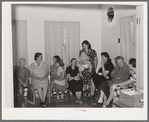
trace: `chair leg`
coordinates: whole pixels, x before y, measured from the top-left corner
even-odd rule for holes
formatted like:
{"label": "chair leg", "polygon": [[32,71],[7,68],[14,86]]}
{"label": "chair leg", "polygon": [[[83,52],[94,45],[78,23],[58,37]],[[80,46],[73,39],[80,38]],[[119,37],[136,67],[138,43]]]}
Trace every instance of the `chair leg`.
{"label": "chair leg", "polygon": [[54,100],[54,94],[52,96],[53,98],[53,102]]}
{"label": "chair leg", "polygon": [[70,99],[70,92],[68,91],[69,101]]}
{"label": "chair leg", "polygon": [[49,85],[48,90],[49,102],[50,104],[51,100],[51,89]]}

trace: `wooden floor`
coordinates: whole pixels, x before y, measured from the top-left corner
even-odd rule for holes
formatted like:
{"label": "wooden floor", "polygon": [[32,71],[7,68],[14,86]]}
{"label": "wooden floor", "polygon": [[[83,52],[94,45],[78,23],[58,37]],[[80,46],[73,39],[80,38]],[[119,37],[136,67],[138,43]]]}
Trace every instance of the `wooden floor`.
{"label": "wooden floor", "polygon": [[[56,107],[60,108],[58,107],[73,108],[75,107],[80,108],[78,107],[83,108],[83,107],[86,108],[99,108],[97,107],[92,106],[92,102],[87,98],[82,98],[83,104],[76,103],[75,100],[76,102],[76,97],[72,95],[71,94],[70,99],[67,97],[65,97],[65,101],[63,102],[58,102],[57,104],[56,99],[55,97],[53,101],[53,99],[51,96],[51,101],[49,104],[48,100],[48,96],[46,100],[46,104],[47,106],[45,107]],[[35,106],[32,106],[32,105],[28,103],[26,107],[38,107],[36,108],[42,107],[40,104],[41,102],[39,98],[36,98],[36,101]],[[18,99],[17,101],[16,99],[15,104],[16,109],[17,107],[21,107],[21,104]]]}
{"label": "wooden floor", "polygon": [[[49,99],[47,96],[46,101],[46,108],[48,107],[61,108],[59,107],[66,108],[98,108],[100,107],[96,107],[91,104],[94,102],[95,102],[95,99],[92,103],[88,98],[82,98],[83,104],[80,104],[75,102],[76,100],[76,96],[72,95],[70,96],[70,100],[68,96],[65,96],[64,102],[56,102],[56,95],[53,100],[53,97],[51,97],[51,101],[49,103]],[[40,105],[41,101],[39,98],[36,98],[35,106],[30,105],[32,104],[27,103],[26,108],[32,108],[30,107],[39,108],[43,106]],[[114,102],[111,108],[130,108],[130,107],[125,105],[125,104],[118,102],[115,103]],[[21,106],[20,100],[18,99],[14,101],[15,105],[13,106],[16,108],[20,108]]]}

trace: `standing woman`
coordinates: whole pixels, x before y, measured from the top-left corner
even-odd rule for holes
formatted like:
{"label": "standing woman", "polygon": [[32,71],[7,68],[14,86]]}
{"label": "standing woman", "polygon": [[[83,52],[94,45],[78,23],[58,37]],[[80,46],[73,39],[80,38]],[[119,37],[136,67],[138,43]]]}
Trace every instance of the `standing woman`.
{"label": "standing woman", "polygon": [[81,100],[82,91],[83,87],[83,83],[80,78],[79,71],[78,67],[76,66],[77,64],[77,60],[74,58],[72,58],[71,61],[71,66],[67,67],[66,72],[69,86],[68,89],[74,94],[76,94],[77,100],[76,98],[76,103],[78,103],[82,104],[83,102]]}
{"label": "standing woman", "polygon": [[36,53],[34,57],[35,62],[33,62],[30,66],[30,75],[32,79],[32,83],[36,90],[37,88],[39,95],[39,96],[41,100],[41,106],[45,107],[46,105],[45,100],[47,92],[48,84],[48,77],[49,73],[48,66],[45,62],[42,61],[43,58],[42,53]]}
{"label": "standing woman", "polygon": [[[93,81],[96,76],[96,69],[98,64],[98,60],[96,51],[91,48],[91,44],[86,40],[85,39],[82,43],[82,47],[83,49],[79,52],[79,56],[83,50],[84,51],[86,52],[86,53],[89,57],[89,61],[90,61],[92,66],[91,77],[90,84],[91,82],[91,94],[90,98],[91,102],[94,98],[94,96],[95,86]],[[82,74],[86,74],[88,72],[85,72],[85,69],[82,73]],[[86,78],[86,80],[90,80],[88,79]],[[88,77],[90,77],[89,75]]]}

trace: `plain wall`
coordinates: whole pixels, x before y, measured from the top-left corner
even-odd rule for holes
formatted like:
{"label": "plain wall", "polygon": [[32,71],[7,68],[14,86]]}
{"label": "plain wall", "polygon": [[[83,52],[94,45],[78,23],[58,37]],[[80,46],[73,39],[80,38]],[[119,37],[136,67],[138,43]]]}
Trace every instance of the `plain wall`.
{"label": "plain wall", "polygon": [[[100,63],[101,59],[101,55],[100,57],[101,52],[108,52],[112,60],[113,64],[115,64],[114,59],[116,56],[120,55],[120,43],[118,43],[118,38],[120,38],[120,31],[119,20],[121,17],[130,16],[136,14],[136,8],[135,6],[121,5],[15,5],[12,7],[15,14],[12,15],[13,19],[20,20],[27,20],[28,44],[28,50],[29,54],[28,61],[30,65],[34,60],[34,54],[37,52],[42,52],[44,57],[44,20],[55,21],[79,21],[80,23],[80,48],[82,48],[81,44],[83,40],[88,40],[91,44],[93,49],[95,49],[97,53],[99,63],[98,64],[97,71],[101,65]],[[110,24],[107,19],[107,11],[109,7],[113,7],[114,11],[114,18],[113,20]]]}
{"label": "plain wall", "polygon": [[[28,59],[29,57],[28,61],[30,65],[34,60],[33,57],[36,52],[42,52],[43,54],[43,61],[44,59],[44,22],[45,20],[54,21],[79,21],[80,23],[80,48],[82,48],[81,44],[83,40],[88,40],[91,44],[93,49],[96,50],[98,56],[100,61],[101,45],[101,32],[100,28],[101,24],[101,18],[100,5],[17,5],[12,7],[14,12],[15,10],[15,14],[13,15],[13,19],[20,20],[27,20],[28,46]],[[78,53],[79,55],[79,50]]]}
{"label": "plain wall", "polygon": [[[119,19],[122,17],[135,15],[136,13],[136,8],[135,6],[113,5],[101,5],[101,24],[102,22],[101,27],[101,51],[104,52],[108,52],[111,58],[114,65],[115,65],[115,62],[114,58],[119,55],[120,55],[120,43],[118,43],[118,38],[120,38],[120,28]],[[112,22],[108,22],[107,17],[107,11],[109,7],[113,7],[114,11],[114,18]]]}

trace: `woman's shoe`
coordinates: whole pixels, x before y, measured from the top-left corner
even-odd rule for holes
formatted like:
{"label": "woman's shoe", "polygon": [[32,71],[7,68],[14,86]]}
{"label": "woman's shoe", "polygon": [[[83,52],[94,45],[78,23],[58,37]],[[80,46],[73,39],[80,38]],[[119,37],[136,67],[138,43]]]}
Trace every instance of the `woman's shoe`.
{"label": "woman's shoe", "polygon": [[40,105],[43,106],[43,102],[41,102]]}
{"label": "woman's shoe", "polygon": [[28,100],[26,100],[26,103],[30,103],[31,105],[35,105],[35,102],[32,102]]}
{"label": "woman's shoe", "polygon": [[64,99],[61,99],[60,102],[64,102]]}
{"label": "woman's shoe", "polygon": [[104,103],[102,107],[105,108],[111,108],[112,107],[112,103],[114,102],[110,102],[110,104],[106,105],[106,103]]}
{"label": "woman's shoe", "polygon": [[86,91],[83,91],[83,96],[84,98],[88,96],[89,91],[88,90],[84,90]]}
{"label": "woman's shoe", "polygon": [[44,107],[46,107],[46,103],[45,102],[41,102],[41,106]]}
{"label": "woman's shoe", "polygon": [[56,100],[57,103],[61,102],[60,101],[60,99]]}
{"label": "woman's shoe", "polygon": [[83,104],[83,101],[79,100],[78,103]]}
{"label": "woman's shoe", "polygon": [[79,100],[77,98],[76,103],[79,103]]}
{"label": "woman's shoe", "polygon": [[22,108],[25,108],[25,104],[23,102],[22,104]]}
{"label": "woman's shoe", "polygon": [[103,103],[99,103],[96,102],[92,103],[93,106],[98,107],[102,107],[103,105]]}
{"label": "woman's shoe", "polygon": [[89,99],[91,101],[95,100],[94,99],[94,96],[90,96]]}

